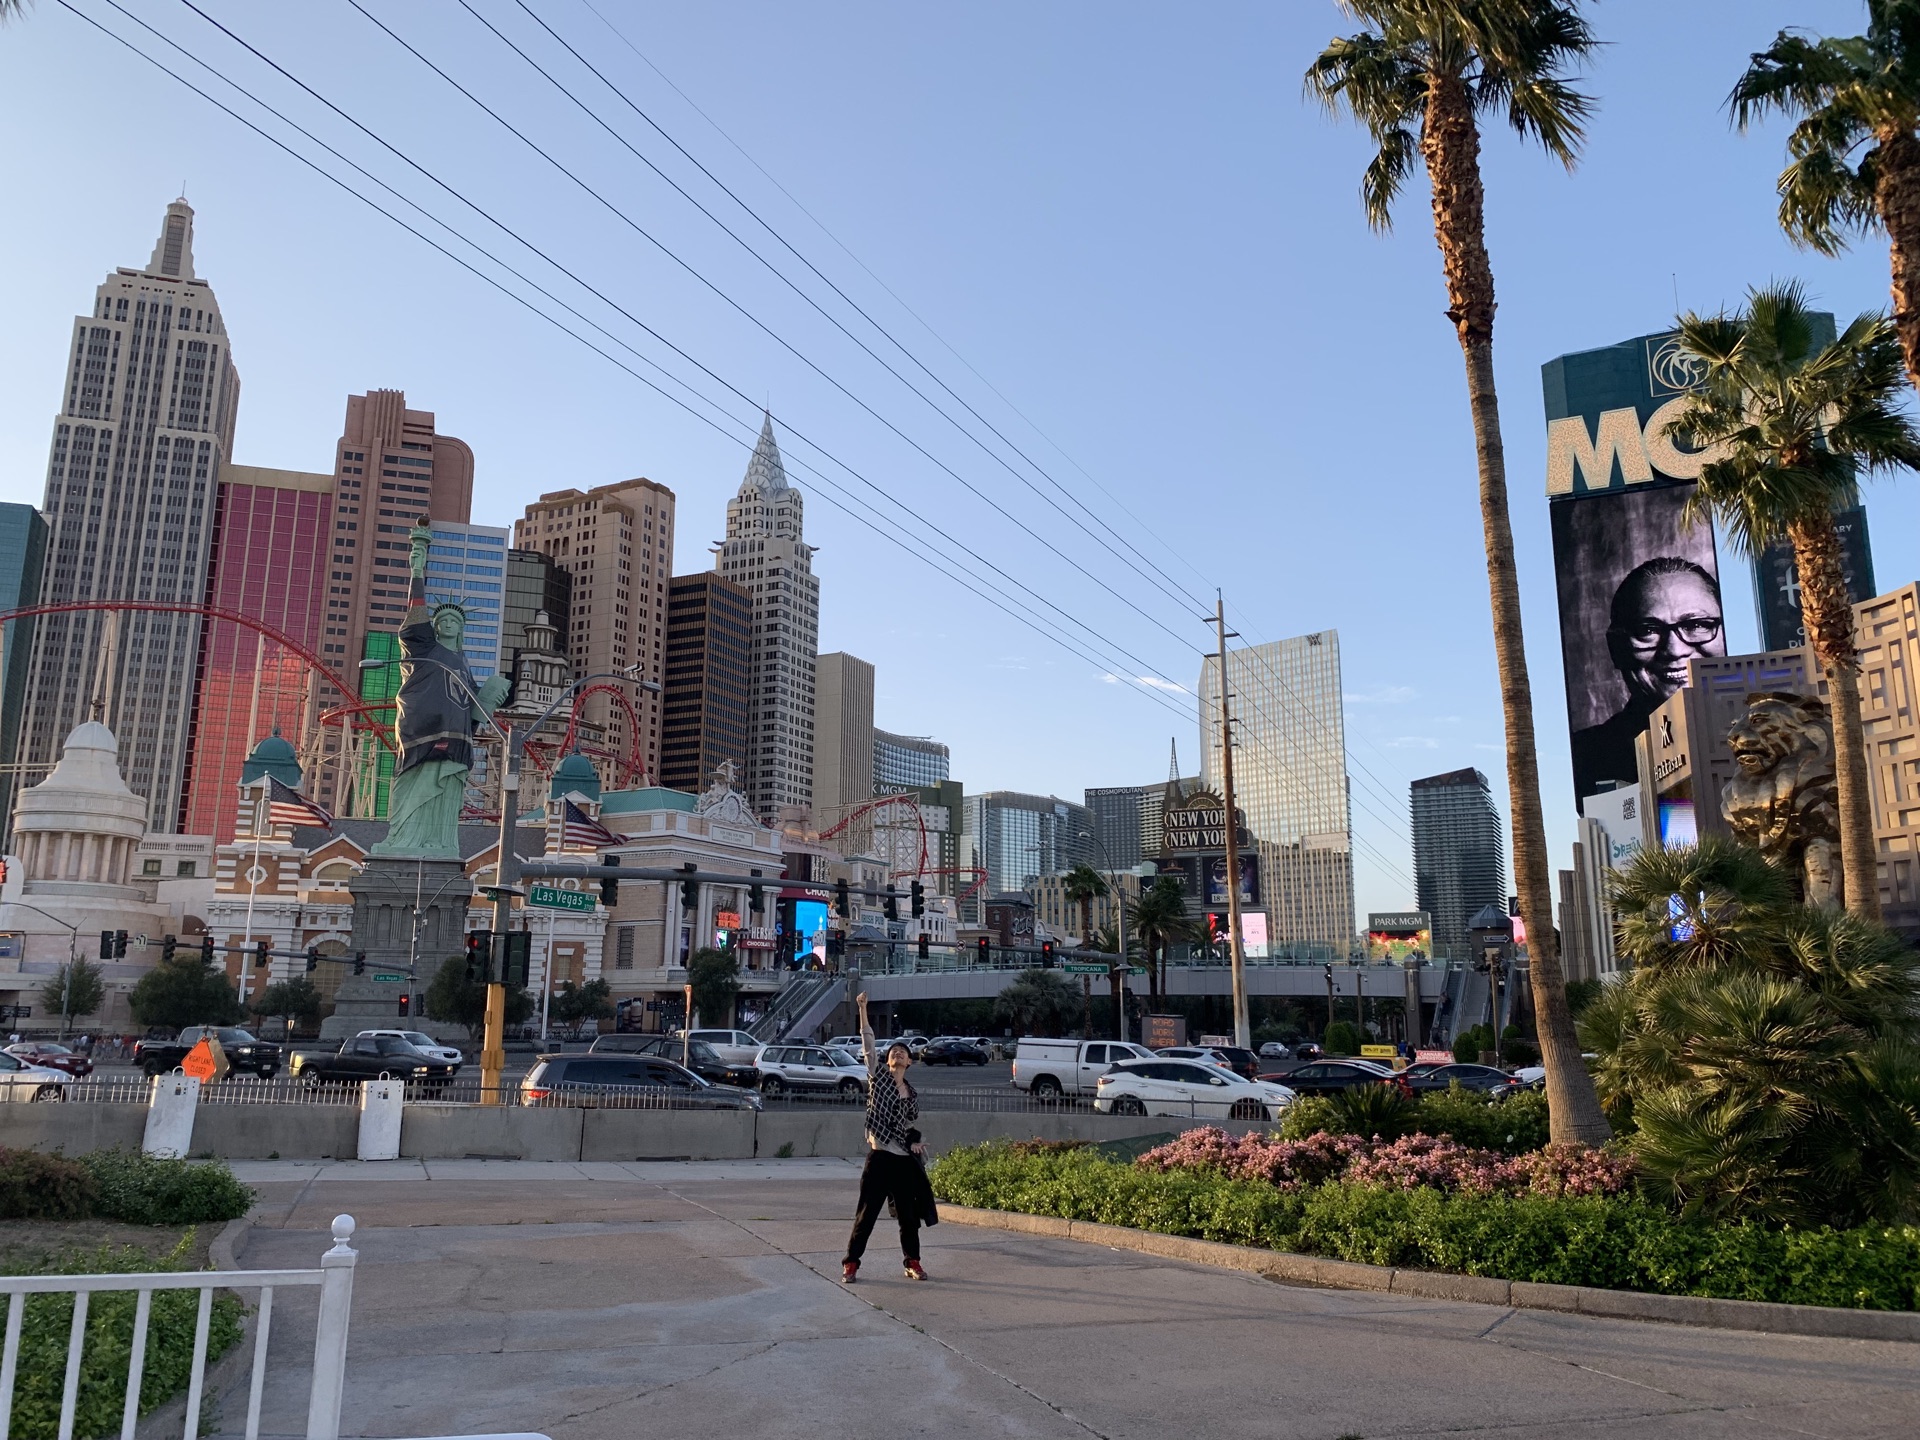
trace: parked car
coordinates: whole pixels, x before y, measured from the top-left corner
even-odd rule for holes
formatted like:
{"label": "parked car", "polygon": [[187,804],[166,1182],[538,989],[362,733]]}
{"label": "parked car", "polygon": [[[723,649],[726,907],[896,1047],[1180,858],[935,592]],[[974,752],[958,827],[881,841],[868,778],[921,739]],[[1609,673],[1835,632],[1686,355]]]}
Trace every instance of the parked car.
{"label": "parked car", "polygon": [[1272,1082],[1250,1081],[1221,1065],[1196,1059],[1155,1058],[1118,1063],[1096,1080],[1095,1111],[1130,1116],[1150,1115],[1275,1120],[1296,1096],[1290,1087]]}
{"label": "parked car", "polygon": [[1406,1094],[1415,1095],[1445,1091],[1457,1084],[1465,1089],[1501,1098],[1521,1087],[1512,1075],[1493,1067],[1469,1063],[1441,1064],[1419,1076],[1398,1075],[1394,1078]]}
{"label": "parked car", "polygon": [[704,1041],[655,1034],[599,1037],[590,1047],[588,1053],[597,1055],[612,1054],[651,1055],[681,1064],[710,1083],[743,1087],[757,1087],[760,1075],[753,1065],[734,1065],[721,1060],[716,1049]]}
{"label": "parked car", "polygon": [[1156,1058],[1152,1051],[1129,1042],[1031,1038],[1021,1039],[1012,1074],[1012,1084],[1038,1098],[1094,1094],[1097,1078],[1115,1063]]}
{"label": "parked car", "polygon": [[0,1102],[35,1101],[56,1101],[65,1099],[65,1088],[74,1078],[64,1071],[34,1064],[11,1053],[0,1052]]}
{"label": "parked car", "polygon": [[92,1072],[93,1064],[89,1057],[64,1045],[49,1041],[28,1041],[6,1047],[6,1052],[35,1066],[60,1070],[74,1077],[84,1077]]}
{"label": "parked car", "polygon": [[260,1040],[244,1029],[225,1026],[188,1026],[171,1041],[149,1039],[136,1043],[134,1059],[144,1073],[150,1076],[164,1074],[178,1068],[199,1041],[209,1035],[217,1037],[231,1072],[251,1072],[263,1079],[272,1079],[282,1067],[282,1051],[279,1045]]}
{"label": "parked car", "polygon": [[542,1055],[521,1082],[523,1103],[593,1108],[647,1108],[757,1110],[763,1107],[759,1094],[743,1087],[715,1085],[682,1066],[658,1056],[580,1055]]}
{"label": "parked car", "polygon": [[325,1084],[359,1084],[371,1079],[391,1078],[414,1083],[434,1091],[443,1088],[452,1079],[458,1065],[429,1055],[397,1036],[367,1032],[344,1041],[336,1052],[300,1052],[293,1057],[290,1074],[314,1089]]}
{"label": "parked car", "polygon": [[1292,1057],[1293,1052],[1286,1044],[1276,1041],[1269,1041],[1261,1044],[1258,1048],[1259,1057],[1267,1059],[1284,1059]]}
{"label": "parked car", "polygon": [[1167,1058],[1194,1059],[1223,1065],[1237,1075],[1250,1080],[1258,1079],[1260,1072],[1258,1057],[1252,1051],[1230,1046],[1177,1046],[1160,1048],[1156,1053]]}
{"label": "parked car", "polygon": [[777,1096],[789,1091],[833,1091],[849,1098],[865,1096],[868,1072],[862,1061],[843,1048],[806,1045],[772,1045],[762,1050],[756,1063],[759,1086],[763,1095]]}
{"label": "parked car", "polygon": [[[752,1066],[763,1044],[747,1031],[731,1029],[694,1029],[690,1038],[708,1043],[723,1062],[730,1064]],[[686,1031],[675,1031],[676,1038]]]}
{"label": "parked car", "polygon": [[824,1042],[827,1048],[834,1048],[845,1049],[856,1057],[860,1056],[862,1045],[861,1035],[856,1034],[831,1037]]}
{"label": "parked car", "polygon": [[421,1031],[393,1029],[360,1030],[355,1039],[370,1036],[396,1038],[403,1041],[422,1053],[436,1059],[443,1060],[453,1064],[456,1072],[465,1061],[465,1053],[460,1049],[435,1040]]}
{"label": "parked car", "polygon": [[1320,1095],[1336,1093],[1364,1085],[1386,1082],[1395,1078],[1389,1069],[1365,1061],[1344,1059],[1315,1061],[1292,1069],[1271,1079],[1301,1094]]}
{"label": "parked car", "polygon": [[984,1067],[990,1058],[988,1050],[971,1041],[957,1038],[936,1039],[927,1045],[918,1056],[920,1062],[929,1065],[941,1064],[954,1065],[970,1064]]}

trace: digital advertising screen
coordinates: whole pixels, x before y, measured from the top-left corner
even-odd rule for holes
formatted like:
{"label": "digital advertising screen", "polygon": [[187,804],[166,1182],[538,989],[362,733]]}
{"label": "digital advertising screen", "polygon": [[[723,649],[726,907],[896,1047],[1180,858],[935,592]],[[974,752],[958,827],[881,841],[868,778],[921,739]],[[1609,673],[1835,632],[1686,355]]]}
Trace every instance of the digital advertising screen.
{"label": "digital advertising screen", "polygon": [[797,958],[825,955],[825,933],[828,928],[829,906],[825,901],[797,900],[794,904],[794,926],[791,953]]}

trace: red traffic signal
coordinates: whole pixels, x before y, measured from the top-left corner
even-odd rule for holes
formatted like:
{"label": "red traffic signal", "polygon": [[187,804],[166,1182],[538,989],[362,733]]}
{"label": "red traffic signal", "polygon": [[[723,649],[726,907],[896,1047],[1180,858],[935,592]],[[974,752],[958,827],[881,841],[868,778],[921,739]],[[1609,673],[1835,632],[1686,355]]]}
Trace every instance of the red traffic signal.
{"label": "red traffic signal", "polygon": [[398,996],[398,1015],[402,1018],[409,1017],[411,1004],[411,995],[404,992]]}

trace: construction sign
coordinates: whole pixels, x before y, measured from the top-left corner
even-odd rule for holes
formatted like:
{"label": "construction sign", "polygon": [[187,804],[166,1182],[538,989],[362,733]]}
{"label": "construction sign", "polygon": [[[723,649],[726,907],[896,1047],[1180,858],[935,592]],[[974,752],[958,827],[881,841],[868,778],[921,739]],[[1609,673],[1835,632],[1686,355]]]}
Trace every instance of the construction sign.
{"label": "construction sign", "polygon": [[186,1075],[199,1081],[203,1085],[215,1083],[226,1075],[230,1068],[222,1047],[216,1037],[208,1034],[196,1043],[182,1062],[180,1068]]}

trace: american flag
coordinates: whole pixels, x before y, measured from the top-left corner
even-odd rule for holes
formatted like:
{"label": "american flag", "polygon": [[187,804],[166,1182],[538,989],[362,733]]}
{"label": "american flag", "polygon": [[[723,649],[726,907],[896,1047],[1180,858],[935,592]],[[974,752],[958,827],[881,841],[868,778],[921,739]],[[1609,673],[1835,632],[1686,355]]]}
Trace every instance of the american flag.
{"label": "american flag", "polygon": [[334,819],[326,810],[276,779],[269,777],[269,820],[271,825],[314,826],[330,829]]}
{"label": "american flag", "polygon": [[615,834],[592,818],[569,800],[564,803],[561,849],[596,849],[623,844],[623,838]]}

